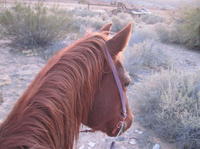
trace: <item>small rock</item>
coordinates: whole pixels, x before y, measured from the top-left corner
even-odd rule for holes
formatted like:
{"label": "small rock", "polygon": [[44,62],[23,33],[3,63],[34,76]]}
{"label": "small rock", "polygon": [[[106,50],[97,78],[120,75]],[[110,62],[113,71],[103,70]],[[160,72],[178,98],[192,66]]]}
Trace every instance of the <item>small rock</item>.
{"label": "small rock", "polygon": [[32,50],[22,50],[23,55],[24,54],[28,54],[32,53]]}
{"label": "small rock", "polygon": [[139,134],[143,134],[143,131],[137,130],[136,128],[135,132]]}
{"label": "small rock", "polygon": [[121,141],[125,141],[127,139],[124,137],[118,136],[120,137],[115,138],[117,139],[115,140],[120,142]]}
{"label": "small rock", "polygon": [[0,76],[0,86],[8,85],[12,83],[10,82],[12,82],[10,77],[7,75],[2,75],[4,76]]}
{"label": "small rock", "polygon": [[130,144],[135,145],[136,144],[136,140],[134,139],[130,139],[129,142]]}
{"label": "small rock", "polygon": [[160,145],[159,144],[155,144],[152,149],[160,149]]}
{"label": "small rock", "polygon": [[96,143],[93,142],[89,142],[88,144],[90,147],[94,147]]}
{"label": "small rock", "polygon": [[84,147],[86,146],[82,145],[78,148],[80,149],[84,149]]}
{"label": "small rock", "polygon": [[3,103],[3,97],[1,91],[0,94],[0,104]]}

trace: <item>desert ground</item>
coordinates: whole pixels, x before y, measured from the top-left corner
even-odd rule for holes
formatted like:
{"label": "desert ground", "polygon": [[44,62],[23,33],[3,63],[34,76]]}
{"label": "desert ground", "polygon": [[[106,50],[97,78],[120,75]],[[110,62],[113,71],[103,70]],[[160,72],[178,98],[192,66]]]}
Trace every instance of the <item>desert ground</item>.
{"label": "desert ground", "polygon": [[[139,112],[137,101],[135,101],[135,90],[134,86],[141,83],[141,80],[144,80],[149,77],[154,73],[159,73],[161,69],[165,69],[173,67],[174,70],[180,70],[188,72],[194,72],[200,70],[200,51],[197,49],[194,50],[181,45],[162,42],[157,38],[159,38],[156,33],[156,29],[164,24],[166,28],[170,27],[172,20],[177,19],[179,16],[175,14],[184,2],[185,6],[190,5],[200,6],[199,1],[189,2],[186,0],[183,1],[179,0],[175,1],[171,0],[170,1],[162,0],[144,0],[138,1],[134,0],[130,2],[138,9],[144,8],[148,10],[152,15],[157,17],[154,22],[148,21],[145,17],[131,16],[134,23],[134,27],[132,36],[129,45],[124,53],[124,64],[132,79],[132,83],[128,89],[128,95],[132,110],[135,115],[135,120],[129,130],[117,138],[109,137],[100,132],[90,133],[81,133],[75,149],[108,149],[112,141],[116,139],[116,149],[182,149],[183,147],[181,143],[177,144],[166,141],[151,129],[143,126],[138,119],[142,119],[143,118],[136,114]],[[79,36],[70,36],[62,40],[56,41],[51,45],[43,47],[43,52],[40,52],[36,49],[31,49],[24,47],[13,46],[11,39],[4,38],[0,38],[0,90],[2,97],[2,102],[0,99],[0,122],[3,121],[17,100],[36,75],[45,64],[48,58],[55,52],[71,44],[75,40],[81,37]],[[143,66],[139,64],[135,66],[136,61],[130,61],[135,58],[130,56],[134,55],[134,48],[129,48],[134,46],[139,45],[143,47],[150,47],[154,51],[146,56],[152,57],[148,63],[157,61],[151,65]],[[43,4],[47,6],[59,4],[61,9],[67,9],[71,10],[76,9],[87,9],[89,5],[67,2],[50,2],[48,1]],[[95,6],[90,6],[90,11],[95,11],[98,13],[109,13],[117,7]],[[13,4],[9,2],[5,3],[1,2],[1,7],[12,7]],[[86,127],[82,125],[82,129],[86,129]],[[160,57],[159,61],[156,57]],[[126,3],[130,3],[127,0]]]}

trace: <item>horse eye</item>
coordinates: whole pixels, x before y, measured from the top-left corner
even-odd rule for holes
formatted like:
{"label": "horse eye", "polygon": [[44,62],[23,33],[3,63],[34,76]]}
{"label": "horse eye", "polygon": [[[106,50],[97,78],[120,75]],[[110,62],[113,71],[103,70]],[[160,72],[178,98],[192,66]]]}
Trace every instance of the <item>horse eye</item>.
{"label": "horse eye", "polygon": [[128,87],[129,86],[131,82],[131,78],[128,73],[126,70],[123,78],[124,85],[123,83],[124,87]]}
{"label": "horse eye", "polygon": [[127,87],[130,85],[130,81],[128,81],[124,83],[124,86]]}

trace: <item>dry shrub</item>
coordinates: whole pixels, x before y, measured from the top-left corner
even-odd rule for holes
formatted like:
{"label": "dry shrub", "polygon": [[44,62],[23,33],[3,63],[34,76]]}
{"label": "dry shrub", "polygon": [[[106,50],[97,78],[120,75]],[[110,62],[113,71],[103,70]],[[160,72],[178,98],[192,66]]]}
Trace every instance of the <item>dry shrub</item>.
{"label": "dry shrub", "polygon": [[1,91],[0,94],[0,106],[3,102],[3,97]]}
{"label": "dry shrub", "polygon": [[133,30],[133,33],[129,42],[130,47],[131,46],[135,46],[134,45],[139,43],[144,42],[147,40],[153,40],[157,41],[158,39],[157,34],[155,32],[153,27],[144,27],[140,28],[142,27],[136,25]]}
{"label": "dry shrub", "polygon": [[120,30],[126,25],[129,23],[133,23],[133,19],[131,15],[126,13],[119,13],[115,16],[112,16],[111,20],[113,24],[112,30],[115,32],[119,31]]}
{"label": "dry shrub", "polygon": [[124,62],[125,66],[132,76],[135,73],[146,71],[157,71],[161,69],[161,68],[165,68],[170,67],[171,63],[169,56],[166,54],[165,54],[163,49],[159,48],[154,41],[150,40],[146,40],[142,42],[137,44],[134,44],[134,46],[130,47],[127,48],[124,54]]}
{"label": "dry shrub", "polygon": [[[176,31],[171,29],[173,28],[167,27],[167,25],[165,24],[160,23],[156,25],[155,30],[161,42],[166,43],[170,43],[174,42],[175,43],[179,43],[178,34],[174,33],[174,35],[171,34]],[[176,35],[178,36],[173,36]]]}
{"label": "dry shrub", "polygon": [[143,15],[141,18],[141,20],[147,24],[153,24],[160,23],[164,21],[164,18],[161,17],[156,15],[150,14],[145,14],[147,15]]}
{"label": "dry shrub", "polygon": [[182,144],[177,148],[195,149],[200,148],[200,85],[200,79],[199,72],[184,72],[172,70],[167,70],[153,75],[141,82],[137,84],[131,88],[133,100],[132,106],[139,109],[136,117],[141,123],[144,126],[152,129],[161,137],[172,143]]}
{"label": "dry shrub", "polygon": [[179,14],[180,18],[173,23],[170,27],[163,24],[159,24],[156,26],[156,30],[159,37],[162,42],[174,43],[178,44],[182,44],[190,48],[193,48],[200,49],[200,8],[195,8],[189,7],[191,8],[186,8],[182,10],[178,10],[180,11]]}
{"label": "dry shrub", "polygon": [[44,4],[39,3],[33,6],[24,4],[16,3],[13,8],[9,8],[1,13],[0,18],[0,23],[4,28],[6,31],[7,35],[16,43],[22,46],[31,47],[35,47],[48,45],[49,44],[55,40],[57,40],[65,36],[67,32],[71,31],[75,28],[70,24],[72,20],[71,15],[64,12],[56,7],[52,8],[48,8],[43,5]]}
{"label": "dry shrub", "polygon": [[103,25],[107,23],[113,23],[112,30],[114,32],[116,32],[120,30],[126,25],[129,23],[133,23],[133,21],[132,16],[126,13],[120,13],[115,16],[109,16],[105,11],[101,11],[101,12],[85,9],[75,9],[71,11],[73,15],[74,19],[74,23],[73,24],[81,29],[80,32],[85,32],[85,30],[89,28],[94,28],[92,29],[98,30]]}
{"label": "dry shrub", "polygon": [[200,49],[200,8],[194,8],[190,7],[192,8],[185,9],[180,12],[182,12],[181,15],[183,22],[179,23],[176,28],[179,33],[180,37],[180,43],[184,44],[189,47],[193,48],[197,48]]}

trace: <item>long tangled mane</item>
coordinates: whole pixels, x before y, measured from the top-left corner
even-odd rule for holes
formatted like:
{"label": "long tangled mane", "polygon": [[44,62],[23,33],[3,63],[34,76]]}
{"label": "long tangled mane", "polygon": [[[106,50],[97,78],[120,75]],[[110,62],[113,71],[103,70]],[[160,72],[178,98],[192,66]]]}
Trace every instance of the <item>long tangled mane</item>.
{"label": "long tangled mane", "polygon": [[78,136],[80,124],[82,120],[87,118],[87,114],[92,104],[92,99],[96,89],[102,76],[102,73],[105,61],[105,57],[103,51],[105,47],[106,36],[102,33],[93,33],[78,41],[69,47],[62,50],[49,60],[47,64],[40,72],[35,79],[17,102],[5,121],[0,125],[0,148],[3,149],[51,149],[69,149],[73,148],[74,143]]}

